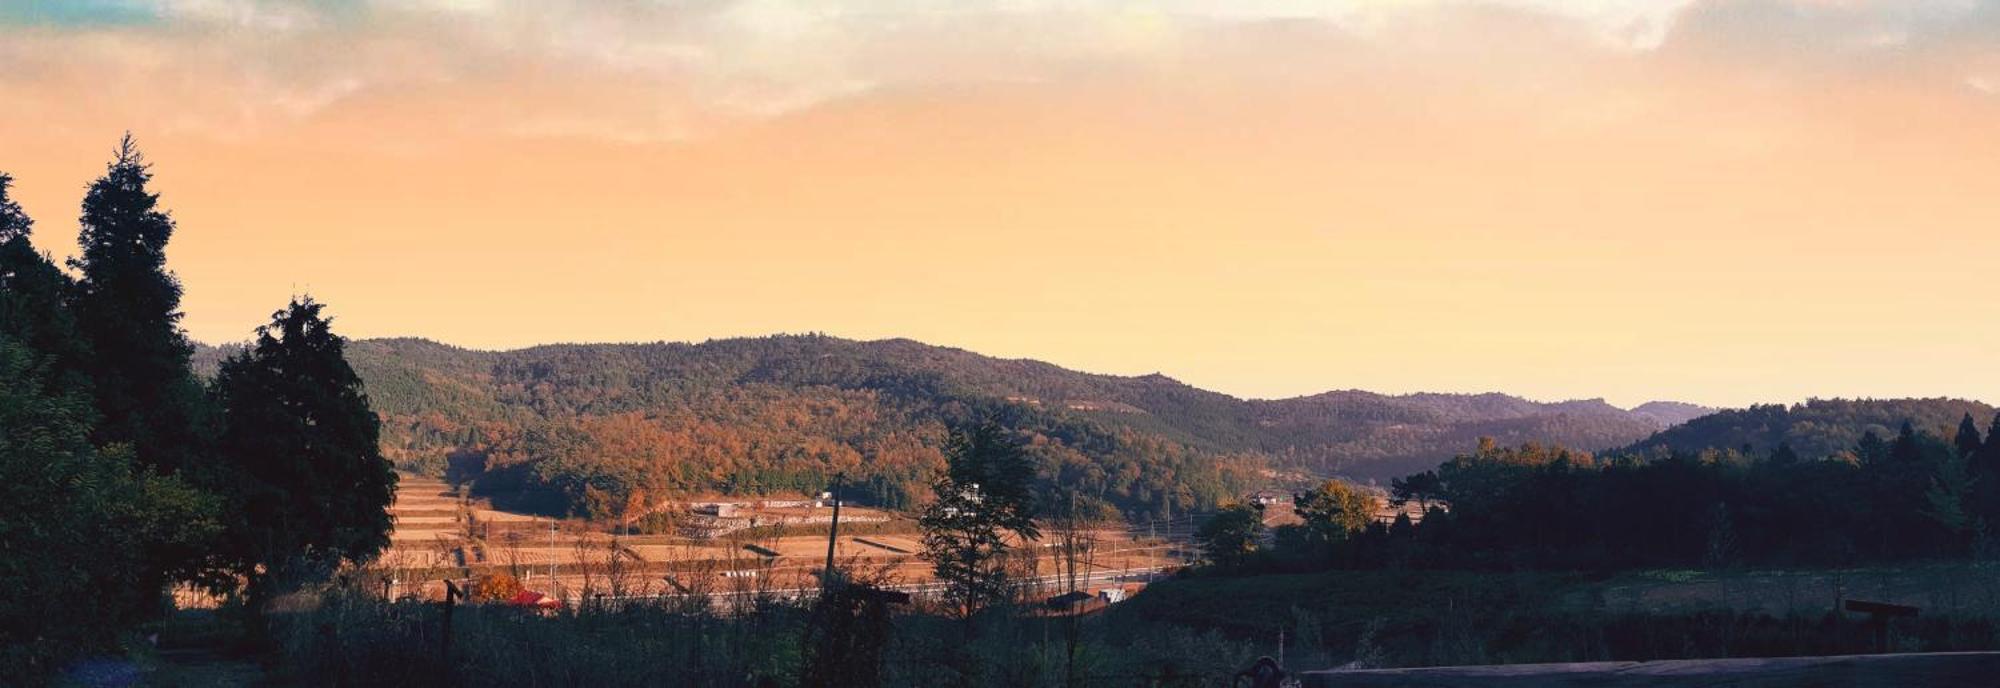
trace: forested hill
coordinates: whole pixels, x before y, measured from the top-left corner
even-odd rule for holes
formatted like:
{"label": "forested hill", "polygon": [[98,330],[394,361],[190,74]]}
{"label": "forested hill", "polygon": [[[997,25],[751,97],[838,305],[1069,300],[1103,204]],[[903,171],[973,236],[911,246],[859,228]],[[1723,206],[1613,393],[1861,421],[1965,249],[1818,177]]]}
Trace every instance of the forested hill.
{"label": "forested hill", "polygon": [[1968,414],[1981,426],[1996,413],[1994,407],[1977,401],[1940,398],[1919,399],[1816,399],[1793,405],[1764,405],[1721,411],[1687,421],[1628,447],[1626,454],[1666,451],[1697,452],[1710,449],[1726,450],[1750,447],[1753,454],[1764,455],[1783,443],[1803,458],[1825,458],[1854,450],[1864,434],[1871,431],[1884,440],[1896,437],[1902,424],[1909,421],[1913,428],[1939,437],[1952,438],[1957,427]]}
{"label": "forested hill", "polygon": [[415,338],[352,341],[348,353],[385,421],[385,452],[407,468],[472,477],[489,492],[536,495],[539,508],[614,512],[663,492],[710,491],[745,493],[818,490],[835,470],[859,477],[870,499],[893,504],[908,500],[936,464],[944,428],[971,417],[995,417],[1027,433],[1050,481],[1079,486],[1100,504],[1132,514],[1159,514],[1202,508],[1256,485],[1264,468],[1299,468],[1316,473],[1380,479],[1429,467],[1489,436],[1505,443],[1536,441],[1596,449],[1624,446],[1707,409],[1661,402],[1628,412],[1599,400],[1540,403],[1500,394],[1391,396],[1349,390],[1284,400],[1249,401],[1192,387],[1159,374],[1133,377],[1087,374],[1032,360],[1006,360],[907,340],[857,341],[810,335],[721,340],[702,343],[551,345],[506,352],[472,351]]}

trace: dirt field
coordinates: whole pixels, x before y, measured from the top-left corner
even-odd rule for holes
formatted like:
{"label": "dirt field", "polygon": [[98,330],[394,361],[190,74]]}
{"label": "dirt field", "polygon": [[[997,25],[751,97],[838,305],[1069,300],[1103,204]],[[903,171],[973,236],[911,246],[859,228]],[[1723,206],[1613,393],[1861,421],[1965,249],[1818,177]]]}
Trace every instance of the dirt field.
{"label": "dirt field", "polygon": [[[745,531],[709,538],[658,535],[617,535],[575,523],[495,510],[478,500],[461,500],[441,481],[405,475],[391,512],[396,517],[391,546],[379,564],[397,571],[401,594],[441,595],[442,580],[499,571],[514,573],[531,589],[572,593],[581,589],[606,590],[612,577],[626,594],[658,594],[699,587],[714,591],[795,589],[814,587],[828,551],[825,534],[757,536]],[[930,566],[918,557],[923,545],[916,535],[871,533],[839,536],[834,555],[843,565],[900,585],[923,585],[930,581]],[[1164,540],[1150,540],[1121,528],[1094,532],[1095,545],[1082,569],[1099,576],[1137,570],[1156,570],[1181,565],[1187,547]],[[768,509],[746,508],[743,513],[762,519],[806,520],[830,515],[831,509],[788,506]],[[1034,545],[1039,555],[1028,567],[1035,576],[1052,576],[1060,568],[1052,537]],[[895,522],[906,517],[877,509],[843,507],[841,517]],[[794,527],[823,528],[824,524],[810,523]]]}

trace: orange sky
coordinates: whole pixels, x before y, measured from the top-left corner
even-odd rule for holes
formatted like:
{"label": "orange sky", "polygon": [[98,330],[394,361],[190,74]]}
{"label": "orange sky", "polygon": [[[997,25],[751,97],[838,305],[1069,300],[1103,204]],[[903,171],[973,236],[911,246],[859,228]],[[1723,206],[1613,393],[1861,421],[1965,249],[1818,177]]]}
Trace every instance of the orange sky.
{"label": "orange sky", "polygon": [[1330,389],[1504,391],[1547,399],[1601,396],[1625,405],[1662,397],[1725,405],[1831,395],[2000,397],[2000,201],[2000,10],[1963,2],[1336,2],[1166,3],[1142,13],[1108,2],[679,3],[447,2],[400,6],[223,0],[91,3],[98,15],[0,0],[0,158],[48,251],[70,252],[79,195],[128,127],[156,165],[157,187],[180,224],[170,262],[186,284],[186,327],[202,341],[238,340],[296,290],[327,301],[348,336],[419,335],[479,348],[565,341],[679,340],[813,330],[860,339],[899,336],[1101,372],[1154,372],[1242,396],[1286,396]]}

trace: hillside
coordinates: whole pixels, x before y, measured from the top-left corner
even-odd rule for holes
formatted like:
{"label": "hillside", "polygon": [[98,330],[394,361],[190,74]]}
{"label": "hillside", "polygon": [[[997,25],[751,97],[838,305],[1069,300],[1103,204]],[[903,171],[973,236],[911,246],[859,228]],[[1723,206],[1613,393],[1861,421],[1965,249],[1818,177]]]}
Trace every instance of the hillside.
{"label": "hillside", "polygon": [[[1078,487],[1098,505],[1130,514],[1169,514],[1211,506],[1260,482],[1260,469],[1271,467],[1380,479],[1431,466],[1489,435],[1504,443],[1539,441],[1596,449],[1620,446],[1645,438],[1698,406],[1653,404],[1654,411],[1625,411],[1598,400],[1541,403],[1499,394],[1390,396],[1350,390],[1282,400],[1249,401],[1193,387],[1159,374],[1131,377],[1088,374],[1033,360],[1007,360],[907,340],[855,341],[823,336],[779,336],[691,343],[551,345],[506,352],[473,351],[414,338],[352,341],[348,353],[385,421],[385,452],[407,469],[473,480],[480,489],[526,508],[612,513],[669,492],[763,493],[819,490],[833,472],[845,471],[872,501],[893,506],[907,502],[940,459],[937,448],[946,428],[971,418],[994,417],[1031,437],[1046,479]],[[212,363],[221,354],[209,347],[199,357]]]}
{"label": "hillside", "polygon": [[1684,422],[1628,447],[1631,452],[1670,450],[1692,452],[1707,449],[1734,449],[1747,446],[1760,455],[1785,442],[1802,457],[1821,458],[1852,450],[1863,435],[1871,430],[1884,439],[1894,438],[1903,422],[1939,437],[1950,438],[1964,415],[1970,414],[1982,430],[1995,413],[1995,407],[1977,401],[1939,398],[1921,399],[1815,399],[1792,405],[1763,405],[1720,411]]}

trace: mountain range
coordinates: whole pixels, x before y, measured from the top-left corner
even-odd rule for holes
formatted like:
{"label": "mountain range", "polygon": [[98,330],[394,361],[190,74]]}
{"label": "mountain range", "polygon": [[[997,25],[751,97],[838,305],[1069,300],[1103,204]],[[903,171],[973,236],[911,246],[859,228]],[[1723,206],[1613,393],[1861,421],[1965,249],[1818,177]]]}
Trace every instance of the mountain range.
{"label": "mountain range", "polygon": [[[1499,393],[1386,395],[1350,389],[1279,400],[1248,400],[1197,388],[1159,374],[1127,377],[1078,372],[1035,360],[1000,359],[904,339],[855,341],[816,334],[681,343],[548,345],[510,351],[478,351],[412,338],[355,340],[346,351],[384,421],[384,452],[404,468],[463,479],[496,496],[518,495],[522,507],[603,515],[622,512],[666,493],[815,491],[842,472],[876,502],[906,503],[938,463],[945,428],[974,419],[993,419],[1021,433],[1050,483],[1077,487],[1106,511],[1154,514],[1205,508],[1277,475],[1306,474],[1382,479],[1427,468],[1490,437],[1507,444],[1534,441],[1592,450],[1625,446],[1712,411],[1692,404],[1659,401],[1624,410],[1598,399],[1541,403]],[[225,350],[204,346],[196,361],[211,367]]]}

